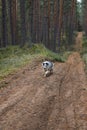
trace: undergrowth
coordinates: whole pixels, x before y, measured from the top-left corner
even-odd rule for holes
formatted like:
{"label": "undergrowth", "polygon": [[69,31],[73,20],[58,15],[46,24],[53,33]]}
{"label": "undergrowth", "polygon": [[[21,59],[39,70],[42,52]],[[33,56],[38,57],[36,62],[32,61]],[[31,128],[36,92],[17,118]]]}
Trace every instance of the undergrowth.
{"label": "undergrowth", "polygon": [[30,48],[26,46],[25,46],[22,48],[21,48],[18,46],[10,46],[6,48],[1,48],[0,51],[0,80],[2,79],[9,74],[11,74],[13,72],[18,70],[18,68],[20,68],[24,66],[33,60],[36,59],[40,61],[46,60],[57,61],[61,62],[65,62],[65,61],[67,58],[69,54],[69,53],[64,54],[62,53],[63,54],[54,53],[51,51],[47,49],[41,44],[36,44],[34,45]]}
{"label": "undergrowth", "polygon": [[87,72],[87,37],[85,36],[83,36],[83,41],[82,46],[83,48],[81,54],[83,59],[85,63],[86,74]]}

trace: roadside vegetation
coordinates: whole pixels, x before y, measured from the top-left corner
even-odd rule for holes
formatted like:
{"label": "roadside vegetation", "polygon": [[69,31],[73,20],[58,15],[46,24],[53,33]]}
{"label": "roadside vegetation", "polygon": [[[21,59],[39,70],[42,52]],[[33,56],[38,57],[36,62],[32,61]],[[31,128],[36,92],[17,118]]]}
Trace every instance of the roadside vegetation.
{"label": "roadside vegetation", "polygon": [[70,53],[70,52],[59,53],[55,53],[45,48],[44,45],[40,44],[35,44],[30,48],[26,46],[25,46],[22,48],[21,48],[18,46],[10,46],[6,48],[0,48],[0,80],[7,76],[7,75],[17,71],[17,70],[33,61],[34,59],[35,61],[35,59],[40,61],[40,62],[44,60],[50,60],[56,62],[54,61],[65,62],[67,58]]}
{"label": "roadside vegetation", "polygon": [[87,38],[84,34],[83,36],[83,41],[82,46],[83,48],[81,54],[83,59],[85,63],[86,74],[87,72]]}

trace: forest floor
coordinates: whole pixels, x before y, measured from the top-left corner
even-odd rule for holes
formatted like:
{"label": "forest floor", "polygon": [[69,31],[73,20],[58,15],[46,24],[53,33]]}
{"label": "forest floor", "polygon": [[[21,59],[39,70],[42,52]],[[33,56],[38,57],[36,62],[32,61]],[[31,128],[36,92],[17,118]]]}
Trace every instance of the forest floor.
{"label": "forest floor", "polygon": [[[84,64],[78,52],[73,52],[65,63],[62,63],[56,62],[54,66],[54,72],[51,76],[47,77],[43,77],[43,71],[40,62],[33,61],[32,63],[28,65],[17,73],[6,78],[4,82],[3,81],[3,86],[7,86],[5,87],[1,87],[0,92],[0,130],[87,130],[87,82],[86,75],[84,71]],[[81,46],[82,33],[78,33],[78,35],[76,41],[76,45],[77,49],[81,49],[82,44]]]}

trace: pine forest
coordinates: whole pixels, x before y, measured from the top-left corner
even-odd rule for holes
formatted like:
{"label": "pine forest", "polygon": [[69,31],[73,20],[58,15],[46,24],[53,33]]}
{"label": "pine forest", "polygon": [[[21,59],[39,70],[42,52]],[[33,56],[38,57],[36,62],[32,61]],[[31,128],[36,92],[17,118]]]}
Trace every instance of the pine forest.
{"label": "pine forest", "polygon": [[85,9],[83,9],[84,22],[84,26],[81,22],[81,12],[78,6],[82,6],[75,0],[24,0],[1,0],[0,5],[0,48],[9,46],[10,45],[18,45],[21,47],[22,47],[26,44],[28,44],[30,46],[33,44],[40,43],[44,44],[47,48],[55,52],[59,50],[60,50],[61,46],[69,46],[74,43],[74,35],[75,31],[77,31],[81,29],[81,26],[83,26],[85,32],[87,32],[86,30],[86,0],[83,0],[82,5],[85,6]]}

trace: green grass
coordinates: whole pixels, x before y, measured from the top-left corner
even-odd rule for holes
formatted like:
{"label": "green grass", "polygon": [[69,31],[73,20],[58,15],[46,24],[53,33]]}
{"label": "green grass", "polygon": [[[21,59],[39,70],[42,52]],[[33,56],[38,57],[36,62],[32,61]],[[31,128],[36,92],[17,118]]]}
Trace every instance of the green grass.
{"label": "green grass", "polygon": [[87,73],[87,37],[85,36],[83,36],[83,45],[82,43],[83,48],[81,54],[86,66],[85,67]]}
{"label": "green grass", "polygon": [[9,74],[10,74],[29,63],[33,60],[37,59],[37,60],[41,59],[42,60],[49,60],[54,61],[65,62],[65,61],[67,58],[69,54],[70,53],[58,54],[54,53],[51,51],[47,49],[41,44],[36,44],[34,45],[30,48],[29,48],[26,46],[22,48],[21,48],[18,46],[10,46],[6,48],[1,48],[0,51],[0,80],[2,79]]}
{"label": "green grass", "polygon": [[23,66],[28,63],[31,59],[31,58],[35,57],[33,55],[31,56],[27,51],[26,52],[24,48],[24,50],[18,47],[11,47],[1,50],[0,51],[0,79],[1,79],[14,71],[15,71],[19,68]]}
{"label": "green grass", "polygon": [[[37,54],[37,51],[43,58],[44,59],[45,59],[53,61],[57,61],[64,62],[66,60],[60,55],[62,54],[58,54],[51,51],[47,49],[42,45],[38,46],[40,45],[36,45],[34,46]],[[35,52],[34,50],[33,52]]]}

